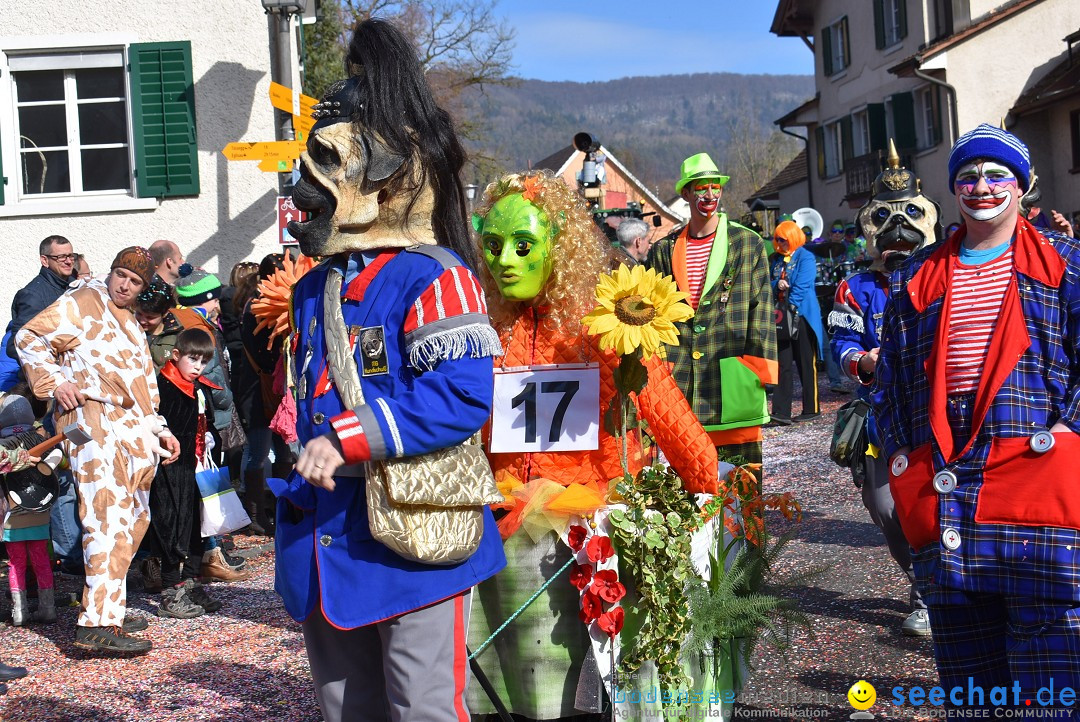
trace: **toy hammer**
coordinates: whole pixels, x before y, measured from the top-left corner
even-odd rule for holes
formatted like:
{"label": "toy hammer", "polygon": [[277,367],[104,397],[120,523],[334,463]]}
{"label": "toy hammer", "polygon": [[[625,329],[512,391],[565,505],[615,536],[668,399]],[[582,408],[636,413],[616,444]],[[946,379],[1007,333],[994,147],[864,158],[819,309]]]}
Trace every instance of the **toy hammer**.
{"label": "toy hammer", "polygon": [[87,443],[91,440],[91,436],[79,426],[78,422],[73,422],[64,428],[61,432],[29,449],[28,452],[30,456],[39,457],[46,451],[57,445],[62,441],[66,439],[77,445],[81,445]]}

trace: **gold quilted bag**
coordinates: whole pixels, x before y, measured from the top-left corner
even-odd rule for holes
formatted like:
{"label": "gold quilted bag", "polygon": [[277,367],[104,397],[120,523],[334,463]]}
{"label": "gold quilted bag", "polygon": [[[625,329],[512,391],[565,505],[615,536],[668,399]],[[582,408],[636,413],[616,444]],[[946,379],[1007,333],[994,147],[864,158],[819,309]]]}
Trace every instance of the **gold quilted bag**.
{"label": "gold quilted bag", "polygon": [[[404,558],[432,565],[451,565],[465,560],[477,550],[484,532],[483,506],[503,501],[482,447],[471,441],[422,455],[368,462],[366,490],[370,532],[374,538]],[[365,403],[340,306],[341,275],[330,272],[324,291],[325,322],[328,363],[343,400],[352,409]]]}

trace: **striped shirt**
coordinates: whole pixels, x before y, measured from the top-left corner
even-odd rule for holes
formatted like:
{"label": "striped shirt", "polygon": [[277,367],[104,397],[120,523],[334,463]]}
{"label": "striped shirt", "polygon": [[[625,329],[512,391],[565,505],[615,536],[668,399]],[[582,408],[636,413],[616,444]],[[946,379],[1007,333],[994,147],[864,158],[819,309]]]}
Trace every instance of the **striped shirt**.
{"label": "striped shirt", "polygon": [[709,256],[715,237],[715,232],[703,238],[697,238],[687,235],[687,252],[686,263],[688,290],[690,296],[689,301],[692,308],[697,309],[705,278]]}
{"label": "striped shirt", "polygon": [[988,350],[1008,285],[1013,276],[1013,250],[1011,248],[997,258],[979,265],[957,264],[953,272],[951,301],[948,309],[949,329],[948,352],[946,358],[946,388],[949,395],[973,393],[977,391]]}

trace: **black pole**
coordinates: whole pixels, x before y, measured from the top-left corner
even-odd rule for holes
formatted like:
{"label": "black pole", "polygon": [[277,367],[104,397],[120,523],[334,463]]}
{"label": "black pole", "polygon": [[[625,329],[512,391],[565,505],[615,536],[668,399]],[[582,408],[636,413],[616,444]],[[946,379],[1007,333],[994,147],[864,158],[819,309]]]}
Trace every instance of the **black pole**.
{"label": "black pole", "polygon": [[467,653],[470,657],[469,661],[471,670],[482,688],[494,707],[502,722],[514,722],[508,710],[502,702],[493,686],[475,658],[472,658],[472,652],[467,647]]}

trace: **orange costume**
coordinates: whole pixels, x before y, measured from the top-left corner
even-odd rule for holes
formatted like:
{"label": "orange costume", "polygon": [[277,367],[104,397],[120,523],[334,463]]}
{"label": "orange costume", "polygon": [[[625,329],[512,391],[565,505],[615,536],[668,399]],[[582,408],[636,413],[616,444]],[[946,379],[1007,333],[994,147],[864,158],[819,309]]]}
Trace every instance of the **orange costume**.
{"label": "orange costume", "polygon": [[[640,416],[649,424],[649,431],[681,477],[687,491],[717,493],[717,457],[715,448],[674,381],[667,364],[656,355],[645,363],[649,376],[648,384],[635,399]],[[595,337],[589,336],[581,329],[571,336],[543,321],[543,311],[530,306],[516,321],[509,333],[501,334],[505,355],[496,359],[496,368],[591,362],[600,363],[600,411],[602,416],[616,394],[613,373],[619,362],[618,355],[598,350]],[[621,440],[610,434],[601,422],[598,448],[594,450],[541,452],[489,453],[489,459],[497,480],[504,483],[509,477],[523,483],[542,477],[567,487],[572,484],[599,484],[603,490],[609,481],[622,475],[620,460]],[[628,438],[629,471],[635,475],[644,465],[639,436],[632,432]]]}

